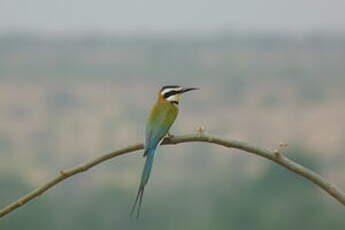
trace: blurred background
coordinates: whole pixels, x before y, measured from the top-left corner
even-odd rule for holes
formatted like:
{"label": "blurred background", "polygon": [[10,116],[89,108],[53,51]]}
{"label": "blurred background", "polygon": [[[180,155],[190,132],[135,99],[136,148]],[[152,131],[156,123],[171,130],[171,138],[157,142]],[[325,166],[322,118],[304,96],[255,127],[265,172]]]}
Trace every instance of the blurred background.
{"label": "blurred background", "polygon": [[[245,141],[267,149],[274,149],[280,142],[289,143],[286,155],[321,174],[344,190],[345,186],[344,150],[345,136],[345,31],[344,0],[320,1],[294,0],[286,1],[207,1],[203,0],[175,1],[88,1],[82,0],[64,1],[38,0],[34,2],[14,0],[1,0],[0,12],[0,208],[56,176],[59,170],[66,169],[122,147],[143,141],[143,131],[147,116],[161,86],[167,84],[200,87],[200,91],[191,93],[182,99],[180,115],[171,132],[175,134],[195,133],[198,127],[205,126],[207,134]],[[63,229],[234,229],[238,230],[269,229],[345,229],[345,211],[343,206],[309,182],[268,161],[246,153],[202,143],[160,147],[149,185],[145,191],[142,221],[130,221],[128,216],[137,191],[137,187],[144,161],[139,152],[116,158],[61,183],[44,195],[0,220],[1,230],[42,229],[58,230]]]}

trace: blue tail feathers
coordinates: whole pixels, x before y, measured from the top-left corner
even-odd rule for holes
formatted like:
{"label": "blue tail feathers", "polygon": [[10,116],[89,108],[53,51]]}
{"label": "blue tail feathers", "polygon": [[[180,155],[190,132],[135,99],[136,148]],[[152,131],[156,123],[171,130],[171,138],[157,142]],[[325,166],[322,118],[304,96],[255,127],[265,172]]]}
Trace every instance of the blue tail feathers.
{"label": "blue tail feathers", "polygon": [[147,183],[149,179],[151,173],[152,165],[153,167],[154,155],[154,151],[152,152],[148,152],[146,156],[146,159],[144,167],[142,174],[140,185],[145,186]]}
{"label": "blue tail feathers", "polygon": [[132,208],[130,216],[132,217],[135,211],[136,208],[137,210],[136,218],[137,217],[138,219],[140,215],[140,211],[142,204],[142,200],[145,187],[149,179],[151,171],[153,165],[155,149],[150,149],[152,150],[146,150],[144,154],[145,157],[146,155],[146,159],[142,174],[140,183],[137,195],[134,203]]}

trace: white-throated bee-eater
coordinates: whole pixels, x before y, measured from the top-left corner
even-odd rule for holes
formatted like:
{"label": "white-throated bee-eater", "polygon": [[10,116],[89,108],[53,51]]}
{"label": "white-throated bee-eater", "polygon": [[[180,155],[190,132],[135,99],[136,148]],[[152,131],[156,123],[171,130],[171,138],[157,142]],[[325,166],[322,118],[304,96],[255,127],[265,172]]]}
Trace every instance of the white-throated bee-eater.
{"label": "white-throated bee-eater", "polygon": [[157,101],[153,107],[146,125],[145,132],[144,155],[146,158],[145,164],[143,169],[140,183],[136,198],[133,206],[131,212],[131,217],[137,207],[137,218],[139,217],[140,213],[145,185],[146,185],[149,179],[153,163],[156,150],[158,145],[162,142],[164,138],[168,133],[171,126],[174,122],[178,114],[179,109],[178,108],[180,98],[182,94],[189,91],[199,89],[197,88],[185,88],[175,85],[169,85],[161,88],[158,97]]}

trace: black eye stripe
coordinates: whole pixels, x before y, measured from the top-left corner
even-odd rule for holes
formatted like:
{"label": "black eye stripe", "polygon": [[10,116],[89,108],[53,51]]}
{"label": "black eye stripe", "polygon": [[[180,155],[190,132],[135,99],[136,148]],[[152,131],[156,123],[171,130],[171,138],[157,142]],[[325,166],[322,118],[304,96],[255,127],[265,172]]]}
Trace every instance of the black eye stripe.
{"label": "black eye stripe", "polygon": [[180,91],[179,91],[174,90],[170,91],[166,93],[163,95],[165,99],[166,98],[167,98],[176,94],[180,93]]}
{"label": "black eye stripe", "polygon": [[174,88],[180,88],[180,86],[176,85],[168,85],[163,87],[162,87],[161,91],[165,90],[163,89]]}

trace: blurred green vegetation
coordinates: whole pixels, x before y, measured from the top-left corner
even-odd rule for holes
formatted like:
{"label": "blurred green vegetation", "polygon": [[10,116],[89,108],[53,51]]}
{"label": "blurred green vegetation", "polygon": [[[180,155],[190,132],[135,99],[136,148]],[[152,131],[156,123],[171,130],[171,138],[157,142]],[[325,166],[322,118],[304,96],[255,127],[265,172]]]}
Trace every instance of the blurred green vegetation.
{"label": "blurred green vegetation", "polygon": [[217,81],[225,80],[254,84],[261,81],[271,80],[282,78],[294,82],[294,80],[302,81],[303,89],[307,88],[303,81],[309,83],[311,79],[323,82],[327,82],[325,78],[332,79],[344,80],[343,75],[344,68],[342,64],[345,56],[345,36],[341,35],[329,36],[311,34],[302,36],[282,36],[278,34],[257,34],[220,33],[207,36],[160,36],[94,36],[90,35],[58,38],[50,37],[42,37],[26,34],[7,34],[0,36],[0,78],[43,79],[51,78],[74,79],[103,79],[129,81],[141,78],[153,80],[173,78],[178,82],[189,82],[196,78],[203,81],[207,81],[212,78]]}
{"label": "blurred green vegetation", "polygon": [[[154,195],[145,196],[142,220],[130,220],[128,215],[134,192],[113,185],[109,185],[86,191],[70,182],[58,186],[57,191],[53,191],[35,200],[26,206],[5,217],[0,223],[0,229],[8,230],[33,229],[48,229],[52,230],[71,229],[77,230],[108,229],[233,229],[243,230],[250,229],[261,230],[280,229],[284,230],[297,229],[310,229],[321,230],[325,229],[342,230],[345,225],[344,212],[342,205],[329,205],[335,200],[327,201],[321,198],[327,195],[320,192],[316,187],[305,180],[276,165],[267,162],[267,167],[264,172],[254,178],[246,178],[241,175],[241,166],[210,175],[207,181],[203,184],[193,184],[193,180],[180,185],[172,191],[165,189],[158,191],[147,190]],[[0,177],[0,185],[2,189],[0,193],[2,205],[32,189],[13,176],[8,175]],[[317,171],[320,170],[315,161],[300,148],[291,148],[291,152],[297,153],[291,156],[297,161]],[[71,187],[68,193],[64,188]]]}
{"label": "blurred green vegetation", "polygon": [[[49,178],[48,174],[95,156],[90,154],[84,157],[83,142],[92,142],[89,136],[78,137],[92,130],[101,141],[95,141],[95,154],[126,144],[120,141],[133,136],[145,115],[141,85],[163,84],[170,82],[194,85],[214,84],[219,91],[214,100],[207,104],[207,109],[221,112],[208,114],[207,120],[213,121],[215,115],[224,117],[222,113],[241,106],[243,101],[254,96],[258,96],[259,106],[268,109],[285,107],[280,113],[299,118],[296,112],[306,105],[312,107],[325,101],[326,97],[338,99],[340,94],[333,94],[337,88],[344,93],[345,77],[345,36],[333,37],[315,36],[297,37],[283,37],[276,35],[229,34],[225,33],[211,36],[191,37],[99,37],[95,36],[55,38],[13,34],[0,36],[0,81],[15,83],[50,81],[45,92],[25,103],[19,104],[15,96],[6,97],[2,113],[11,123],[7,128],[16,127],[13,133],[3,129],[0,135],[0,147],[1,159],[9,160],[13,165],[2,162],[0,178],[0,203],[1,207],[33,189],[32,184],[43,184],[35,181],[35,175],[22,175],[30,170],[38,174],[37,178]],[[46,194],[0,220],[0,230],[45,229],[54,230],[71,229],[75,230],[108,229],[212,229],[259,230],[322,229],[343,230],[345,225],[344,208],[307,181],[265,160],[255,159],[259,162],[264,161],[265,168],[250,176],[243,172],[250,157],[238,156],[227,163],[222,157],[221,167],[211,161],[213,148],[195,143],[175,168],[163,175],[156,175],[145,192],[143,218],[138,221],[131,221],[128,216],[136,191],[121,179],[125,173],[129,180],[135,172],[133,160],[130,156],[97,167],[97,173],[77,176],[57,186]],[[113,98],[122,111],[114,114],[116,118],[108,117],[112,104],[105,103],[101,112],[97,106],[109,94],[93,97],[88,108],[88,93],[80,94],[80,90],[90,90],[89,85],[78,88],[78,82],[102,83],[96,92],[100,94],[108,81],[120,88],[128,82],[134,82],[138,93],[133,91],[121,98]],[[306,151],[303,142],[286,154],[320,173],[326,164],[319,165],[320,159]],[[253,134],[264,138],[275,134],[273,128],[265,133],[267,128],[253,127]],[[189,108],[197,113],[205,112],[204,97]],[[217,134],[226,134],[236,125],[232,123],[225,126],[214,123],[218,127]],[[290,135],[298,139],[298,126],[293,123],[280,126],[297,130]],[[174,184],[159,178],[171,174],[177,173]],[[237,114],[253,117],[255,113],[247,107],[244,111],[238,110]],[[38,89],[34,87],[22,95],[25,100]],[[32,155],[16,151],[17,147],[27,148]],[[154,167],[170,164],[162,153],[162,162]],[[342,167],[340,154],[329,161],[340,161],[338,169]],[[276,92],[289,88],[286,98]],[[44,106],[33,107],[38,97]],[[105,184],[106,178],[114,174],[114,180]],[[23,128],[26,132],[17,143],[17,137],[24,133]],[[18,163],[17,157],[22,157],[24,162]],[[114,135],[115,131],[121,136],[120,140]],[[324,126],[314,128],[324,130]],[[18,164],[18,169],[10,169]],[[97,123],[100,119],[105,123]],[[27,168],[20,171],[22,166]]]}

